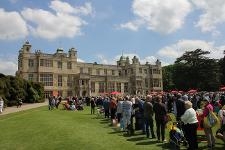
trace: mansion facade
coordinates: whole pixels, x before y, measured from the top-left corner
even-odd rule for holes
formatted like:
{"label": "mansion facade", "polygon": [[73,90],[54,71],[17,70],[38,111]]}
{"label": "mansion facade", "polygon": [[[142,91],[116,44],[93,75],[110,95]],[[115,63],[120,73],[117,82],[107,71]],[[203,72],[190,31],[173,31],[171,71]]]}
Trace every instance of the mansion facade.
{"label": "mansion facade", "polygon": [[109,94],[114,91],[120,92],[121,94],[128,95],[145,95],[153,91],[163,91],[162,78],[162,72],[161,63],[158,59],[154,65],[148,63],[144,64],[140,64],[139,60],[135,55],[130,62],[129,57],[121,56],[116,65],[109,65],[93,63],[77,62],[77,50],[74,48],[69,49],[68,53],[64,53],[63,49],[59,49],[53,54],[48,54],[44,53],[39,50],[32,52],[31,45],[27,40],[19,52],[18,59],[18,70],[15,74],[27,80],[35,82],[40,82],[44,83],[45,97],[48,97],[49,94],[54,95],[60,95],[64,97],[71,96],[97,96],[102,95]]}

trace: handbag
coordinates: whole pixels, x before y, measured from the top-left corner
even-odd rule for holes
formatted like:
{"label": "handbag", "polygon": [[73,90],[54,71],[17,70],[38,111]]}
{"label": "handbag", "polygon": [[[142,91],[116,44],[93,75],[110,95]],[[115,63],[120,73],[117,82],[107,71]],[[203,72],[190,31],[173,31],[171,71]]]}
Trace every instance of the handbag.
{"label": "handbag", "polygon": [[203,120],[204,126],[204,127],[209,128],[211,128],[215,126],[219,121],[218,117],[216,115],[213,111],[209,111],[209,113],[207,117],[204,117],[204,122]]}

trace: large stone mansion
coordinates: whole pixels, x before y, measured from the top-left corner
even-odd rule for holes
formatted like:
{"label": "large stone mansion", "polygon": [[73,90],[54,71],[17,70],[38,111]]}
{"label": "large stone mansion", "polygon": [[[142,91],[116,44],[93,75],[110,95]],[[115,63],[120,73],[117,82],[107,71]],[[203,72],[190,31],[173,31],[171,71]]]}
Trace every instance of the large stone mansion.
{"label": "large stone mansion", "polygon": [[35,82],[42,82],[44,85],[45,94],[46,98],[50,93],[54,95],[58,94],[64,97],[71,96],[95,96],[109,94],[114,91],[120,92],[121,94],[142,95],[148,94],[149,92],[156,91],[162,91],[163,88],[162,83],[162,72],[161,63],[158,59],[154,65],[148,63],[144,64],[140,64],[139,60],[135,55],[131,62],[128,57],[121,56],[116,65],[109,65],[94,63],[86,63],[77,61],[77,50],[74,48],[69,49],[68,53],[66,53],[61,49],[57,49],[56,53],[52,54],[48,54],[44,53],[39,50],[32,52],[31,45],[27,40],[19,52],[18,61],[18,70],[16,74],[24,79],[29,80]]}

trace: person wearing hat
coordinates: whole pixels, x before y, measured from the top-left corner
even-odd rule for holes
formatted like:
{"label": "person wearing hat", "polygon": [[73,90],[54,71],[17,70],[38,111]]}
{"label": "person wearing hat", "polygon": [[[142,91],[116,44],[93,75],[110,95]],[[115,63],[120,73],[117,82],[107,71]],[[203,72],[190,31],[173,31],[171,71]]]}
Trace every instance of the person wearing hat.
{"label": "person wearing hat", "polygon": [[2,113],[3,112],[4,102],[1,96],[0,99],[0,113]]}
{"label": "person wearing hat", "polygon": [[[207,139],[208,146],[209,148],[213,148],[215,145],[215,138],[213,134],[212,129],[211,127],[207,127],[207,126],[203,124],[203,128]],[[203,103],[204,109],[203,107],[203,112],[202,116],[203,118],[208,116],[211,110],[212,111],[213,111],[213,107],[211,103],[210,104],[210,100],[209,96],[204,96],[203,99]]]}

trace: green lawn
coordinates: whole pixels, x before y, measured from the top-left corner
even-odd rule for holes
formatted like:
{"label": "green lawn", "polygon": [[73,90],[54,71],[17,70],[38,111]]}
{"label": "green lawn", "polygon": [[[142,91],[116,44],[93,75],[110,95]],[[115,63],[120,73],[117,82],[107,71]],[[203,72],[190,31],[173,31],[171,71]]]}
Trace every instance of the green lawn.
{"label": "green lawn", "polygon": [[[139,149],[154,149],[152,150],[170,149],[167,144],[157,143],[155,139],[149,139],[145,138],[145,135],[141,135],[140,132],[135,132],[135,135],[130,137],[126,136],[116,128],[111,126],[110,125],[109,121],[101,117],[96,118],[96,115],[90,115],[90,111],[88,107],[83,111],[75,111],[77,112],[62,110],[53,110],[51,111],[47,110],[47,107],[41,107],[39,108],[25,111],[8,115],[0,116],[0,146],[1,150],[45,150],[49,149],[54,150],[60,149],[61,150],[68,150],[73,149],[82,150],[111,150],[109,149],[118,150],[123,149],[125,150],[130,149],[134,150]],[[222,150],[224,145],[218,139],[217,144],[215,149]],[[206,143],[202,142],[199,149],[207,149],[203,146],[207,144]]]}

